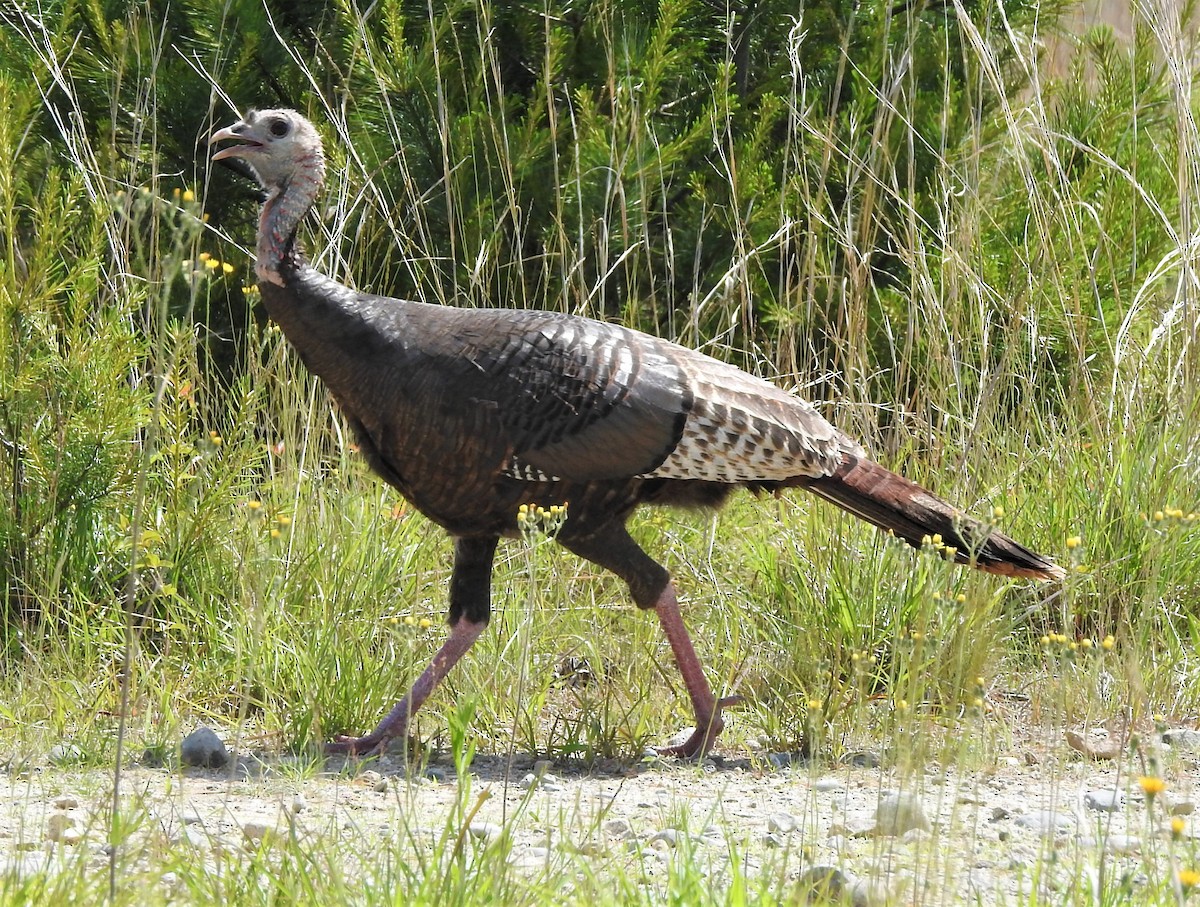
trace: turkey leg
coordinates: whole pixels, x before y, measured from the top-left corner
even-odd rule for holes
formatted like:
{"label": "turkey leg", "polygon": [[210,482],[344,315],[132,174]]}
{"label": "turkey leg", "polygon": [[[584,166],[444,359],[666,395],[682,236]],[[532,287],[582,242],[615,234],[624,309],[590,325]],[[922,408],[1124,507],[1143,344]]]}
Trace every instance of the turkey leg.
{"label": "turkey leg", "polygon": [[471,647],[486,627],[490,617],[490,586],[492,565],[498,537],[456,539],[454,565],[450,586],[450,634],[429,665],[405,695],[370,734],[360,737],[341,736],[324,746],[327,754],[361,755],[384,749],[391,739],[406,737],[411,716],[417,712],[442,680]]}
{"label": "turkey leg", "polygon": [[475,642],[486,626],[487,622],[475,622],[463,617],[452,627],[448,637],[429,665],[406,694],[371,733],[361,737],[340,736],[324,746],[327,754],[363,755],[378,749],[382,751],[391,739],[406,737],[410,718],[418,711],[436,687]]}
{"label": "turkey leg", "polygon": [[694,758],[705,754],[723,729],[722,707],[741,702],[741,696],[732,696],[716,699],[708,682],[680,613],[673,582],[668,582],[659,596],[654,606],[661,625],[670,644],[693,706],[695,717],[695,729],[691,736],[680,745],[656,748],[658,755]]}

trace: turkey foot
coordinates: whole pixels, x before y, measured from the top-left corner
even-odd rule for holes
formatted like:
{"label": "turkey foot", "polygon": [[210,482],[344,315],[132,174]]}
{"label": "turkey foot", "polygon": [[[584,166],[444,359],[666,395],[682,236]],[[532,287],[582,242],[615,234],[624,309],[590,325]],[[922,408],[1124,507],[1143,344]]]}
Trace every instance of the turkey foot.
{"label": "turkey foot", "polygon": [[725,723],[720,713],[724,707],[735,705],[744,701],[744,697],[737,695],[731,695],[716,701],[714,714],[705,722],[698,721],[695,729],[686,741],[677,745],[652,748],[658,756],[686,759],[701,758],[708,752],[716,738],[723,729]]}
{"label": "turkey foot", "polygon": [[655,749],[657,755],[690,759],[701,757],[708,752],[724,727],[722,712],[723,707],[742,702],[742,696],[728,696],[718,700],[713,694],[681,616],[673,583],[669,581],[659,596],[654,607],[672,649],[678,667],[692,703],[695,716],[695,730],[684,743]]}
{"label": "turkey foot", "polygon": [[471,647],[487,625],[486,621],[475,622],[461,617],[453,626],[445,642],[428,666],[409,691],[391,710],[371,733],[361,737],[340,736],[325,745],[324,752],[328,755],[340,754],[359,756],[383,751],[392,739],[405,738],[411,716],[417,712],[444,677]]}

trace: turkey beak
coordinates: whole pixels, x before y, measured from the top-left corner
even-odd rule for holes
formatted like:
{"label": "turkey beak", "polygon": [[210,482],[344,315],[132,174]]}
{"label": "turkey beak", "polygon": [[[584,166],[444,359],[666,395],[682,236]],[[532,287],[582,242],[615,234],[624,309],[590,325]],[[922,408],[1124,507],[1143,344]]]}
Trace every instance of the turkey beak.
{"label": "turkey beak", "polygon": [[[262,147],[260,143],[251,140],[248,144],[235,145],[220,149],[212,155],[211,160],[215,162],[229,158],[240,157],[246,152]],[[245,138],[240,133],[250,127],[244,122],[239,122],[234,125],[222,128],[212,134],[209,140],[210,146],[220,141]]]}

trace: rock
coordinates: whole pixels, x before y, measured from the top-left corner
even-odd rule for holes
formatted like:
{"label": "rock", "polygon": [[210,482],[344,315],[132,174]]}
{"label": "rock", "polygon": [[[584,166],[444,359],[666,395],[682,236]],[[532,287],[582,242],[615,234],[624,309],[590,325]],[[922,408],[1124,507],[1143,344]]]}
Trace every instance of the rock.
{"label": "rock", "polygon": [[1011,812],[1006,808],[1002,806],[994,806],[990,812],[990,821],[994,822],[1007,819],[1011,816]]}
{"label": "rock", "polygon": [[247,821],[242,826],[242,832],[246,840],[254,844],[271,844],[279,835],[279,830],[274,824],[262,821]]}
{"label": "rock", "polygon": [[223,742],[213,730],[202,725],[184,738],[180,748],[180,757],[183,764],[203,768],[220,768],[228,763],[230,756]]}
{"label": "rock", "polygon": [[1021,827],[1033,830],[1042,835],[1050,835],[1073,828],[1075,824],[1074,819],[1069,815],[1053,810],[1040,810],[1017,817],[1016,824]]}
{"label": "rock", "polygon": [[676,747],[681,746],[695,733],[695,728],[690,726],[684,728],[669,738],[666,744],[667,747]]}
{"label": "rock", "polygon": [[1124,794],[1117,790],[1103,790],[1099,791],[1089,791],[1084,794],[1083,799],[1084,805],[1091,810],[1106,812],[1115,812],[1123,807],[1125,799]]}
{"label": "rock", "polygon": [[1093,732],[1085,735],[1073,730],[1068,730],[1065,734],[1066,741],[1071,748],[1088,757],[1099,761],[1116,759],[1121,755],[1124,749],[1124,741],[1115,737],[1110,736],[1105,732]]}
{"label": "rock", "polygon": [[819,792],[827,792],[842,791],[846,788],[844,782],[837,778],[830,777],[819,779],[812,784],[812,790]]}
{"label": "rock", "polygon": [[607,820],[603,823],[602,830],[606,837],[620,839],[628,839],[633,837],[632,827],[628,821],[620,818]]}
{"label": "rock", "polygon": [[1178,798],[1171,800],[1168,812],[1171,816],[1187,816],[1193,814],[1196,810],[1196,803],[1190,799]]}
{"label": "rock", "polygon": [[914,795],[904,792],[894,792],[882,796],[876,809],[875,818],[875,834],[886,836],[899,836],[912,829],[930,830],[933,826],[925,813],[919,799]]}
{"label": "rock", "polygon": [[851,873],[830,865],[817,864],[804,871],[797,880],[795,887],[795,901],[802,904],[847,903],[853,904],[857,907],[866,903],[862,897],[855,897],[855,890],[858,884],[858,878]]}
{"label": "rock", "polygon": [[424,773],[425,778],[436,783],[445,783],[448,777],[448,773],[444,769],[437,767],[430,766],[425,768]]}
{"label": "rock", "polygon": [[655,834],[649,839],[649,843],[653,845],[658,842],[662,842],[672,848],[677,846],[680,836],[679,830],[673,829],[663,829]]}
{"label": "rock", "polygon": [[1106,853],[1121,855],[1135,854],[1141,850],[1141,839],[1135,836],[1126,834],[1113,833],[1104,836],[1099,842]]}
{"label": "rock", "polygon": [[48,758],[51,763],[58,765],[76,764],[82,761],[83,757],[82,751],[77,747],[71,744],[59,743],[51,747],[48,754]]}
{"label": "rock", "polygon": [[795,831],[799,826],[799,822],[796,817],[788,813],[776,813],[769,816],[767,822],[767,827],[770,832],[785,834]]}
{"label": "rock", "polygon": [[539,777],[532,773],[526,773],[517,783],[518,789],[527,790],[535,787],[538,785]]}
{"label": "rock", "polygon": [[388,779],[377,771],[371,770],[365,770],[356,779],[357,782],[377,793],[386,793],[388,789]]}
{"label": "rock", "polygon": [[173,843],[186,845],[199,851],[211,850],[212,842],[211,836],[201,827],[193,826],[186,826],[181,833],[173,837]]}
{"label": "rock", "polygon": [[469,824],[468,831],[471,836],[486,843],[490,843],[500,839],[503,834],[503,827],[499,824],[483,821],[476,821]]}
{"label": "rock", "polygon": [[1184,728],[1178,729],[1169,729],[1163,732],[1162,737],[1163,743],[1174,748],[1194,750],[1200,749],[1200,731]]}
{"label": "rock", "polygon": [[532,769],[533,773],[539,777],[547,776],[555,764],[550,760],[542,759],[534,761]]}
{"label": "rock", "polygon": [[855,767],[876,768],[880,766],[881,762],[879,755],[870,751],[864,750],[846,752],[839,760],[841,764]]}
{"label": "rock", "polygon": [[788,840],[786,836],[776,833],[767,833],[762,838],[762,843],[769,848],[784,848],[788,846]]}
{"label": "rock", "polygon": [[64,839],[68,832],[75,832],[77,836],[77,820],[72,816],[64,812],[54,812],[47,818],[46,836],[49,841],[67,843]]}
{"label": "rock", "polygon": [[781,770],[790,767],[796,760],[794,754],[787,752],[769,752],[766,757],[768,762],[774,770]]}
{"label": "rock", "polygon": [[305,810],[307,806],[307,801],[302,793],[298,793],[293,796],[288,808],[291,814],[295,815]]}
{"label": "rock", "polygon": [[61,794],[52,801],[52,805],[57,809],[62,810],[68,810],[78,808],[80,804],[79,798],[72,794]]}

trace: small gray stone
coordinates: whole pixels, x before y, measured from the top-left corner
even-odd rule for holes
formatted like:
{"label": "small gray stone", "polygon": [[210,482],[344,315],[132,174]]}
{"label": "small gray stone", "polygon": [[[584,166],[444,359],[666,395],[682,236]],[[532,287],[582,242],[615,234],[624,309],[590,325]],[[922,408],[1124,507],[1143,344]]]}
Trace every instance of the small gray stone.
{"label": "small gray stone", "polygon": [[424,773],[424,777],[436,783],[445,783],[448,777],[448,773],[443,769],[438,767],[430,766],[425,768]]}
{"label": "small gray stone", "polygon": [[899,836],[912,829],[930,830],[933,826],[925,813],[919,799],[915,795],[904,792],[893,792],[881,797],[875,813],[875,833],[884,836]]}
{"label": "small gray stone", "polygon": [[762,838],[762,843],[769,848],[784,848],[788,846],[788,838],[784,835],[773,833],[767,833]]}
{"label": "small gray stone", "polygon": [[812,784],[812,790],[819,792],[828,792],[841,791],[845,789],[845,785],[843,781],[837,778],[830,777],[819,779]]}
{"label": "small gray stone", "polygon": [[227,764],[230,755],[223,742],[213,730],[202,725],[181,741],[180,755],[181,761],[186,765],[207,768],[219,768]]}
{"label": "small gray stone", "polygon": [[855,767],[876,768],[880,766],[881,762],[880,758],[877,754],[870,751],[863,750],[846,752],[839,761],[841,764]]}
{"label": "small gray stone", "polygon": [[1185,816],[1193,814],[1196,810],[1196,806],[1195,802],[1189,799],[1171,799],[1168,811],[1171,816]]}
{"label": "small gray stone", "polygon": [[784,752],[770,752],[766,757],[768,762],[774,770],[779,770],[790,767],[793,763],[795,759],[792,753]]}
{"label": "small gray stone", "polygon": [[680,836],[679,830],[674,829],[664,829],[654,834],[648,841],[652,845],[658,842],[663,842],[670,847],[673,848],[677,846]]}
{"label": "small gray stone", "polygon": [[681,746],[688,741],[695,731],[694,727],[685,727],[674,735],[669,738],[666,744],[667,747],[676,747]]}
{"label": "small gray stone", "polygon": [[994,822],[1008,819],[1011,815],[1010,811],[1006,808],[1002,806],[994,806],[990,812],[990,821]]}
{"label": "small gray stone", "polygon": [[609,819],[603,823],[602,830],[607,837],[621,839],[627,839],[632,837],[633,833],[631,825],[627,820],[621,818]]}
{"label": "small gray stone", "polygon": [[1073,828],[1075,824],[1074,819],[1069,815],[1053,810],[1040,810],[1019,816],[1015,821],[1018,826],[1032,830],[1042,835],[1050,835]]}
{"label": "small gray stone", "polygon": [[48,754],[49,761],[57,765],[75,764],[81,762],[83,758],[82,750],[72,744],[60,743],[51,747]]}
{"label": "small gray stone", "polygon": [[62,810],[68,810],[77,808],[81,803],[76,796],[72,794],[61,794],[52,801],[52,805],[57,809]]}
{"label": "small gray stone", "polygon": [[1162,737],[1163,743],[1174,748],[1194,750],[1200,749],[1200,731],[1184,728],[1170,729],[1163,732]]}
{"label": "small gray stone", "polygon": [[551,760],[541,759],[543,760],[536,760],[533,765],[533,773],[539,777],[547,775],[554,764]]}
{"label": "small gray stone", "polygon": [[47,829],[46,836],[51,842],[75,843],[78,839],[77,835],[74,841],[66,841],[68,833],[77,831],[77,820],[72,816],[63,812],[51,813],[47,820]]}
{"label": "small gray stone", "polygon": [[853,874],[833,866],[817,864],[802,872],[796,883],[797,902],[802,903],[818,904],[825,903],[852,903],[857,905],[863,903],[860,899],[854,897],[854,892],[859,880]]}
{"label": "small gray stone", "polygon": [[1084,805],[1089,809],[1097,811],[1110,812],[1118,811],[1124,804],[1124,794],[1117,790],[1086,791],[1083,798]]}
{"label": "small gray stone", "polygon": [[490,843],[499,839],[503,834],[503,827],[499,824],[483,821],[477,821],[471,823],[468,828],[469,834],[473,837],[486,843]]}
{"label": "small gray stone", "polygon": [[242,832],[247,841],[256,844],[270,844],[279,834],[277,827],[272,823],[261,821],[247,821],[242,826]]}
{"label": "small gray stone", "polygon": [[799,823],[796,817],[788,813],[776,813],[769,816],[767,822],[767,827],[770,832],[785,834],[785,835],[794,831],[798,828]]}
{"label": "small gray stone", "polygon": [[532,773],[526,773],[517,783],[518,789],[524,790],[528,790],[537,786],[539,780],[538,776]]}

